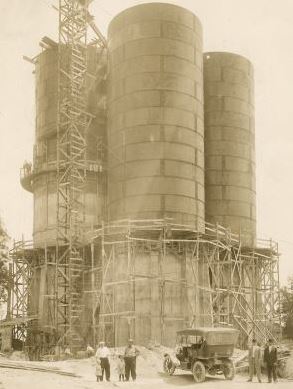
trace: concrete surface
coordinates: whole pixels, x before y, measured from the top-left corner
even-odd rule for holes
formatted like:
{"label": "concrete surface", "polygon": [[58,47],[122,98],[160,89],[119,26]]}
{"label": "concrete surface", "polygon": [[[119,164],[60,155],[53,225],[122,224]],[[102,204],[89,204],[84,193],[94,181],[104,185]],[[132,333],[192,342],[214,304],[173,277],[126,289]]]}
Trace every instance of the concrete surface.
{"label": "concrete surface", "polygon": [[[130,312],[134,311],[133,315],[121,314],[117,315],[113,324],[109,325],[105,340],[110,344],[114,344],[118,347],[127,343],[129,336],[135,338],[138,343],[145,346],[158,343],[172,347],[176,346],[174,334],[179,330],[189,326],[191,321],[200,326],[211,325],[210,308],[210,297],[206,290],[209,275],[207,265],[200,261],[196,264],[191,262],[190,258],[192,254],[191,249],[182,245],[182,252],[178,252],[178,247],[167,248],[163,257],[159,247],[147,247],[133,246],[129,256],[126,249],[118,248],[112,251],[113,259],[105,278],[104,293],[112,297],[113,311],[118,312]],[[102,305],[101,314],[108,314],[108,305]],[[131,273],[135,274],[135,283],[130,282]],[[198,277],[193,273],[196,265],[198,269]]]}
{"label": "concrete surface", "polygon": [[109,171],[109,214],[110,220],[129,218],[140,219],[173,218],[176,223],[187,224],[202,230],[204,218],[204,167],[203,112],[202,41],[202,31],[200,23],[196,16],[186,9],[171,4],[151,3],[132,7],[117,15],[110,23],[108,37],[109,44],[108,121]]}
{"label": "concrete surface", "polygon": [[256,238],[256,204],[255,181],[254,116],[253,86],[253,68],[250,62],[244,57],[231,53],[212,53],[204,53],[205,139],[205,161],[206,221],[213,223],[219,223],[226,227],[231,228],[232,232],[240,233],[243,245],[254,246]]}
{"label": "concrete surface", "polygon": [[[39,173],[33,178],[34,214],[33,236],[35,247],[40,247],[56,244],[56,205],[57,201],[56,192],[56,162],[57,154],[56,143],[58,111],[58,84],[57,80],[58,66],[58,49],[47,49],[40,54],[36,63],[36,125],[34,155],[34,170]],[[98,139],[105,135],[106,118],[105,103],[105,82],[103,78],[106,71],[106,53],[100,54],[94,47],[87,49],[88,60],[87,66],[89,74],[97,75],[97,81],[93,81],[93,77],[88,76],[87,81],[88,92],[87,99],[88,111],[96,115],[85,135],[86,141],[86,157],[88,165],[84,194],[85,198],[85,223],[86,229],[90,229],[92,225],[98,224],[102,217],[102,206],[101,193],[98,193],[97,173],[95,169],[98,161],[97,149]]]}

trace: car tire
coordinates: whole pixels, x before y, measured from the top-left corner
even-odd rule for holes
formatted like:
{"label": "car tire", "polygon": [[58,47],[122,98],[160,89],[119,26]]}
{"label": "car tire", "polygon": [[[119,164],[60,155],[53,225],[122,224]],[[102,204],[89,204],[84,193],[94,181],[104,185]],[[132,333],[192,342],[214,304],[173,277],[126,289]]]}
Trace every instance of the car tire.
{"label": "car tire", "polygon": [[229,359],[223,363],[223,373],[225,377],[225,379],[229,380],[233,380],[235,376],[235,367],[233,361]]}
{"label": "car tire", "polygon": [[200,383],[205,381],[206,371],[204,364],[200,361],[195,361],[194,365],[193,363],[192,372],[193,376],[196,383]]}
{"label": "car tire", "polygon": [[176,367],[174,363],[170,360],[165,359],[163,364],[163,368],[164,372],[171,376],[172,375],[174,374]]}

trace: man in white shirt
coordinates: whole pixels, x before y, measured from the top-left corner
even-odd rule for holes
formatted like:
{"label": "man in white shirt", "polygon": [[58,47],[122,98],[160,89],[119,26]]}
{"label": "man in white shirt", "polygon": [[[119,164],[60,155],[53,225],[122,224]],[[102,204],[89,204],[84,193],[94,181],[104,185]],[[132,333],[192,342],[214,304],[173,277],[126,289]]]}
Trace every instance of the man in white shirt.
{"label": "man in white shirt", "polygon": [[248,381],[251,382],[255,373],[257,377],[259,382],[261,382],[261,349],[259,345],[257,343],[256,339],[253,339],[252,342],[251,346],[249,348],[249,355],[248,353],[249,361],[249,377]]}
{"label": "man in white shirt", "polygon": [[105,371],[106,380],[109,381],[110,381],[110,362],[109,364],[110,350],[106,346],[104,341],[100,341],[96,353],[96,358],[99,358],[101,362],[102,374],[102,379],[103,381],[104,373]]}

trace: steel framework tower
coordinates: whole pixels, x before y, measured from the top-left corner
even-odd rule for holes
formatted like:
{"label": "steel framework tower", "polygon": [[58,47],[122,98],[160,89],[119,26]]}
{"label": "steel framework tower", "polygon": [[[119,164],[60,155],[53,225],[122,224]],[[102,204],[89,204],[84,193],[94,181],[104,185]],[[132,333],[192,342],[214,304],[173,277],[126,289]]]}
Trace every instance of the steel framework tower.
{"label": "steel framework tower", "polygon": [[84,211],[84,187],[86,174],[85,137],[85,132],[90,123],[91,117],[86,111],[85,81],[86,77],[87,21],[89,0],[59,0],[59,57],[58,78],[59,92],[57,142],[57,215],[56,274],[56,325],[60,343],[67,345],[74,349],[81,343],[80,331],[81,325],[80,321],[81,305],[81,286],[83,267],[83,256],[82,252]]}

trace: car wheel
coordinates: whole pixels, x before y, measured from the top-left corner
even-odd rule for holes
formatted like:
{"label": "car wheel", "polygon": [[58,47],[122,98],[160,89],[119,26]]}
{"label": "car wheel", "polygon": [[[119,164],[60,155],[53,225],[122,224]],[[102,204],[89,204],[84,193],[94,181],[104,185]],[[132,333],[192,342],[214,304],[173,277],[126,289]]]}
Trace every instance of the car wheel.
{"label": "car wheel", "polygon": [[235,375],[235,368],[234,363],[230,360],[228,360],[223,363],[223,373],[226,379],[229,380],[233,380],[233,379]]}
{"label": "car wheel", "polygon": [[163,368],[164,372],[171,376],[172,375],[174,374],[176,368],[175,364],[170,360],[172,359],[165,359],[163,364]]}
{"label": "car wheel", "polygon": [[196,383],[200,383],[204,381],[205,381],[206,371],[204,364],[200,361],[195,361],[194,365],[193,363],[192,372],[193,376]]}

